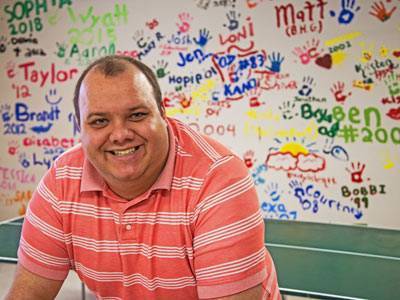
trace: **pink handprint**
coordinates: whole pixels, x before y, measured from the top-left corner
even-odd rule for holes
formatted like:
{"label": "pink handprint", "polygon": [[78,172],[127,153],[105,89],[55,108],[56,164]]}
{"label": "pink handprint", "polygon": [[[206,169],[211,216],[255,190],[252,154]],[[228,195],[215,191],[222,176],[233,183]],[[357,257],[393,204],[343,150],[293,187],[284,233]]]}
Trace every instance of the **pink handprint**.
{"label": "pink handprint", "polygon": [[189,21],[193,20],[189,13],[180,13],[178,16],[181,22],[181,24],[177,23],[175,24],[178,26],[179,30],[181,33],[187,33],[185,32],[189,31],[190,27]]}

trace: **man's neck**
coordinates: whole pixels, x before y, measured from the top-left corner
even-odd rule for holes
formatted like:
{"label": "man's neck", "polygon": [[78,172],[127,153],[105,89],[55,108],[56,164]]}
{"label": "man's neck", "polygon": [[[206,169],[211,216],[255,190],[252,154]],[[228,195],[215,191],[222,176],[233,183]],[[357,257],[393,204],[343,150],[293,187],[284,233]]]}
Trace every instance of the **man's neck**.
{"label": "man's neck", "polygon": [[144,185],[143,182],[135,184],[135,183],[130,182],[128,183],[120,182],[120,184],[111,184],[107,183],[111,191],[116,195],[126,200],[133,200],[147,191],[151,188],[152,184],[148,184]]}

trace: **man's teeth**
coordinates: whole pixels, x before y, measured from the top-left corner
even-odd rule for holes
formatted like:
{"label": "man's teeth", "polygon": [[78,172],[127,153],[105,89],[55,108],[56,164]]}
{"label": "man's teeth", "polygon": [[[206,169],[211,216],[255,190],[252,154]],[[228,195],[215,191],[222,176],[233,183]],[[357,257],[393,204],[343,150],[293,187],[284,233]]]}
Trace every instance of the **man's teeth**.
{"label": "man's teeth", "polygon": [[134,153],[137,149],[139,147],[135,147],[130,149],[124,150],[116,150],[112,151],[114,155],[119,156],[120,156],[126,155]]}

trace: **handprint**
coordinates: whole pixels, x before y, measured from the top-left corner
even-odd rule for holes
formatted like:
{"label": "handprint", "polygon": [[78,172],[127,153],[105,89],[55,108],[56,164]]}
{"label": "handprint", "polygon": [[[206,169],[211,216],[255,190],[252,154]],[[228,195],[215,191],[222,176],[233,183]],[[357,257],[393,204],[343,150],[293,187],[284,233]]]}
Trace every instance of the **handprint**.
{"label": "handprint", "polygon": [[289,182],[289,187],[295,191],[295,195],[298,195],[303,194],[300,196],[304,196],[304,189],[301,182],[299,180],[295,179]]}
{"label": "handprint", "polygon": [[268,55],[268,58],[271,62],[271,66],[266,66],[266,68],[272,72],[279,73],[281,69],[281,65],[284,59],[283,55],[282,58],[279,52],[277,54],[274,52],[272,52],[272,55]]}
{"label": "handprint", "polygon": [[372,9],[373,10],[368,13],[373,16],[374,16],[383,22],[387,21],[391,16],[396,8],[397,7],[394,7],[388,12],[385,7],[383,2],[381,1],[378,2],[380,3],[374,2],[373,5],[371,7]]}
{"label": "handprint", "polygon": [[295,107],[295,103],[289,102],[291,101],[286,101],[285,103],[284,101],[282,105],[278,107],[282,112],[282,115],[285,120],[290,120],[294,118],[294,117],[298,115],[298,113],[294,113],[293,111]]}
{"label": "handprint", "polygon": [[192,97],[187,98],[185,94],[182,94],[181,93],[179,102],[183,108],[187,108],[191,105],[192,101]]}
{"label": "handprint", "polygon": [[344,88],[344,83],[340,81],[336,82],[338,83],[334,83],[333,87],[330,90],[333,94],[335,98],[336,101],[340,103],[344,103],[344,102],[347,98],[347,97],[351,95],[351,93],[350,91],[347,95],[343,94]]}
{"label": "handprint", "polygon": [[207,42],[213,38],[210,36],[210,32],[206,28],[202,28],[204,29],[199,30],[199,37],[198,39],[194,38],[193,39],[195,43],[201,47],[204,47],[207,43]]}
{"label": "handprint", "polygon": [[2,121],[5,122],[5,123],[10,121],[13,116],[14,115],[10,113],[11,109],[11,106],[7,104],[2,104],[0,107],[0,112]]}
{"label": "handprint", "polygon": [[[360,6],[356,6],[356,0],[342,0],[341,3],[341,9],[340,13],[338,17],[338,22],[341,24],[347,25],[348,24],[352,21],[354,17],[356,12],[360,10]],[[333,11],[330,11],[330,15],[333,17],[337,14]]]}
{"label": "handprint", "polygon": [[178,28],[180,33],[187,33],[185,32],[189,31],[190,27],[189,21],[193,20],[189,13],[180,13],[178,16],[181,22],[180,24],[178,23],[175,24],[179,27]]}
{"label": "handprint", "polygon": [[400,84],[397,78],[397,74],[393,72],[388,76],[386,78],[384,81],[384,82],[388,88],[390,96],[394,97],[400,94]]}
{"label": "handprint", "polygon": [[196,2],[196,6],[198,7],[206,10],[207,9],[209,5],[211,0],[197,0]]}
{"label": "handprint", "polygon": [[312,91],[312,86],[316,85],[312,83],[314,83],[314,79],[312,77],[308,76],[307,77],[303,77],[303,85],[302,85],[300,90],[298,91],[299,95],[304,96],[306,97],[310,95]]}
{"label": "handprint", "polygon": [[258,107],[265,103],[259,101],[259,97],[261,96],[261,88],[257,87],[256,87],[246,92],[246,96],[249,97],[249,106],[252,107]]}
{"label": "handprint", "polygon": [[346,169],[351,175],[351,181],[355,183],[362,183],[363,181],[363,180],[362,176],[365,168],[365,164],[362,164],[359,162],[358,161],[356,166],[353,161],[351,164],[351,170],[347,168]]}
{"label": "handprint", "polygon": [[310,61],[311,60],[309,55],[308,52],[300,47],[296,47],[292,53],[300,58],[301,63],[304,64],[308,64]]}
{"label": "handprint", "polygon": [[137,30],[132,38],[135,40],[138,47],[141,48],[141,49],[146,47],[147,43],[148,42],[144,41],[144,31],[142,30]]}
{"label": "handprint", "polygon": [[156,19],[152,19],[151,21],[146,22],[146,26],[151,30],[152,30],[159,25],[158,21]]}
{"label": "handprint", "polygon": [[249,150],[245,152],[244,157],[244,162],[247,167],[250,168],[254,165],[254,160],[253,162],[254,155],[254,151],[250,150]]}
{"label": "handprint", "polygon": [[64,43],[60,43],[56,42],[56,47],[57,45],[58,50],[55,54],[60,58],[64,58],[65,57],[65,53],[67,48],[67,45]]}
{"label": "handprint", "polygon": [[301,63],[303,64],[307,64],[312,60],[310,59],[314,59],[318,57],[320,53],[319,54],[318,48],[320,41],[314,38],[310,41],[307,41],[306,44],[300,47],[296,47],[292,53],[300,58]]}
{"label": "handprint", "polygon": [[275,202],[279,201],[281,196],[278,190],[279,188],[278,183],[271,182],[267,187],[267,189],[265,190],[267,194],[273,202]]}
{"label": "handprint", "polygon": [[169,74],[169,72],[166,72],[166,69],[168,65],[168,63],[163,60],[159,60],[158,62],[157,60],[157,67],[153,66],[154,69],[156,69],[156,72],[157,78],[161,79],[162,78]]}
{"label": "handprint", "polygon": [[232,31],[236,30],[239,26],[239,22],[237,18],[240,17],[240,14],[236,14],[236,12],[234,11],[228,11],[230,12],[226,14],[226,16],[228,19],[229,24],[228,25],[224,24],[224,26],[228,28],[231,32]]}

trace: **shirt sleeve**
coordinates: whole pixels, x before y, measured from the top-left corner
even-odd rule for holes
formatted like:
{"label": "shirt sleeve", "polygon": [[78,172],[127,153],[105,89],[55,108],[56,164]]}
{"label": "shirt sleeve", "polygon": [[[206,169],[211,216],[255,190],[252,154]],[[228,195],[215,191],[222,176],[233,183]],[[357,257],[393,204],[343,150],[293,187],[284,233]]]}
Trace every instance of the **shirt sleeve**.
{"label": "shirt sleeve", "polygon": [[66,247],[67,238],[62,229],[62,221],[57,193],[57,187],[55,181],[55,169],[51,168],[42,179],[38,185],[29,203],[25,217],[18,251],[18,259],[20,264],[28,270],[33,273],[46,278],[57,280],[64,280],[68,274],[71,265]]}
{"label": "shirt sleeve", "polygon": [[227,296],[241,292],[262,283],[265,293],[264,299],[280,299],[275,270],[272,260],[265,247],[264,240],[264,223],[260,213],[258,197],[251,177],[243,162],[237,156],[225,156],[214,163],[210,169],[207,177],[203,184],[200,194],[200,199],[195,209],[194,236],[193,246],[194,250],[194,264],[199,298],[210,298]]}

